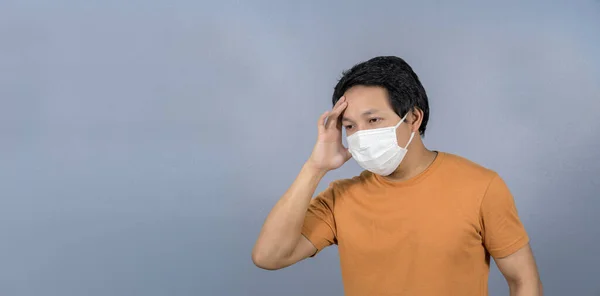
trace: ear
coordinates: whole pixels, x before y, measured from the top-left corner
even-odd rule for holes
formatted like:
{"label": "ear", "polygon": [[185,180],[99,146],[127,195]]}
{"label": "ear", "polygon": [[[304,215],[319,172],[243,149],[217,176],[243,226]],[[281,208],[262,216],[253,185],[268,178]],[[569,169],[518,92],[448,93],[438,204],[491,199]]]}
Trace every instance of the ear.
{"label": "ear", "polygon": [[414,107],[409,113],[406,120],[410,125],[411,131],[418,133],[423,119],[423,111],[417,107]]}

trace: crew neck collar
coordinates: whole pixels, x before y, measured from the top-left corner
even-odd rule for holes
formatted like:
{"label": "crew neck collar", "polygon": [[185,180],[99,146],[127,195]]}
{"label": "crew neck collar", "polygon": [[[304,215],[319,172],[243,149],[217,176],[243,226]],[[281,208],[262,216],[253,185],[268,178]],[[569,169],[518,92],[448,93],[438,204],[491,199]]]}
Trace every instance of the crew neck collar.
{"label": "crew neck collar", "polygon": [[373,173],[375,179],[380,183],[385,185],[397,187],[401,187],[413,185],[419,182],[424,179],[436,169],[444,159],[446,154],[443,152],[438,151],[434,151],[437,155],[431,164],[424,170],[420,173],[414,176],[409,179],[400,181],[395,181],[380,175]]}

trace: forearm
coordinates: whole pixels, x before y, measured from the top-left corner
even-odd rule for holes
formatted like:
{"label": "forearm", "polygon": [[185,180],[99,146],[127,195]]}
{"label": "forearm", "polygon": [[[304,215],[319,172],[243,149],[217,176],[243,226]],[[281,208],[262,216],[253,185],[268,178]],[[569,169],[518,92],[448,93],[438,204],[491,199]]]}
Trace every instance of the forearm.
{"label": "forearm", "polygon": [[294,249],[297,244],[300,237],[305,215],[309,204],[315,191],[325,172],[314,168],[307,164],[305,164],[294,182],[276,204],[267,217],[260,233],[253,251],[254,255],[276,259],[280,257],[289,255]]}

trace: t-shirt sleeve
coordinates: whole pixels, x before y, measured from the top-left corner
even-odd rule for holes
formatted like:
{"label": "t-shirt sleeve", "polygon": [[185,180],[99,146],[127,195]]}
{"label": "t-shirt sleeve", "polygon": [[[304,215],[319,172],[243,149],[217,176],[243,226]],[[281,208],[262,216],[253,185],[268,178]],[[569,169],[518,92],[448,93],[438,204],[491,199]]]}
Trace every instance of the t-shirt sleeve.
{"label": "t-shirt sleeve", "polygon": [[302,229],[302,234],[314,245],[317,250],[311,257],[316,255],[319,252],[326,247],[337,243],[336,236],[336,226],[333,212],[335,198],[333,184],[331,184],[328,188],[320,193],[314,198],[311,201],[307,211]]}
{"label": "t-shirt sleeve", "polygon": [[495,258],[502,258],[510,255],[529,243],[529,238],[524,227],[519,218],[513,197],[504,181],[495,173],[481,202],[481,209],[482,233],[484,245],[487,251]]}

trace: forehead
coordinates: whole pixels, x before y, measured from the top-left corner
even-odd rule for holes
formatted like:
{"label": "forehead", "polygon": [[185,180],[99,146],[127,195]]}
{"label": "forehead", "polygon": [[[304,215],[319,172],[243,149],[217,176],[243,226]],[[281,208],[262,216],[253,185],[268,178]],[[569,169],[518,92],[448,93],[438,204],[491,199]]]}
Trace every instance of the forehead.
{"label": "forehead", "polygon": [[344,95],[347,101],[347,106],[344,112],[344,117],[348,119],[357,118],[366,113],[373,113],[373,111],[382,112],[393,112],[393,111],[389,102],[387,90],[381,87],[373,86],[354,86],[346,91]]}

